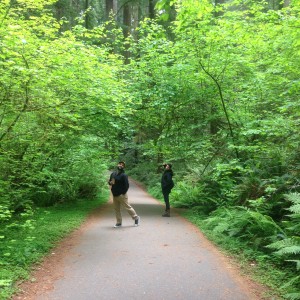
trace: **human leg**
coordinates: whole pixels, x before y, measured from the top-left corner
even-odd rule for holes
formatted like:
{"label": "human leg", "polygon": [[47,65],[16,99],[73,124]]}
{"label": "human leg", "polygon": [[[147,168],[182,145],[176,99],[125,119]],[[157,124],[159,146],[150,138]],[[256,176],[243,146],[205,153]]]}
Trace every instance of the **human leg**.
{"label": "human leg", "polygon": [[113,202],[116,218],[116,225],[118,224],[122,224],[122,220],[121,209],[120,210],[121,205],[120,201],[119,196],[113,196]]}
{"label": "human leg", "polygon": [[170,217],[170,209],[169,196],[170,192],[168,191],[163,191],[164,200],[166,208],[164,214],[161,216],[166,217]]}
{"label": "human leg", "polygon": [[163,191],[164,200],[166,208],[166,210],[169,210],[170,209],[169,196],[170,192],[168,191]]}
{"label": "human leg", "polygon": [[128,203],[128,197],[126,193],[125,195],[121,195],[119,196],[120,198],[120,202],[121,204],[127,211],[132,218],[132,219],[136,219],[138,216],[136,212],[132,206]]}

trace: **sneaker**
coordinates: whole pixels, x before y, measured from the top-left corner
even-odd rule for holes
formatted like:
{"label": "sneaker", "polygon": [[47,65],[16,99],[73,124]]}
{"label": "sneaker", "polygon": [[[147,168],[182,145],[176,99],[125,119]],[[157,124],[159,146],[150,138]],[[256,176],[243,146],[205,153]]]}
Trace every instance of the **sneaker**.
{"label": "sneaker", "polygon": [[138,216],[137,216],[134,221],[134,226],[139,226],[140,221],[140,217]]}
{"label": "sneaker", "polygon": [[117,228],[122,226],[122,224],[120,223],[118,223],[114,225],[114,228]]}
{"label": "sneaker", "polygon": [[162,217],[170,217],[170,211],[165,211],[163,215],[162,213]]}

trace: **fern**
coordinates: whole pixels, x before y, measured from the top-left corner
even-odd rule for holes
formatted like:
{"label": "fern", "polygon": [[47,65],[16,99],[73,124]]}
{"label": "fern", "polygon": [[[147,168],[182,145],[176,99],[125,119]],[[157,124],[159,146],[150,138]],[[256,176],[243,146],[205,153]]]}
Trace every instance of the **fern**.
{"label": "fern", "polygon": [[299,272],[300,268],[300,260],[288,260],[286,261],[295,262],[296,263],[296,267]]}
{"label": "fern", "polygon": [[278,241],[275,242],[267,246],[267,248],[278,250],[286,247],[291,247],[289,246],[295,245],[295,241],[291,238],[285,238],[285,239]]}
{"label": "fern", "polygon": [[[295,204],[300,204],[300,193],[294,192],[296,193],[292,193],[286,194],[284,195],[287,200]],[[300,210],[297,212],[300,213]]]}
{"label": "fern", "polygon": [[299,269],[300,247],[300,239],[299,235],[300,227],[300,193],[290,193],[284,195],[285,199],[291,202],[292,204],[288,210],[293,213],[289,216],[290,220],[286,222],[286,227],[288,231],[287,231],[290,235],[289,237],[271,244],[267,247],[275,250],[275,254],[283,258],[287,261],[291,261],[296,262],[296,267],[298,271]]}
{"label": "fern", "polygon": [[300,293],[298,292],[294,292],[296,293],[290,293],[285,295],[285,298],[289,300],[299,300],[300,298]]}
{"label": "fern", "polygon": [[289,208],[290,211],[296,214],[300,214],[300,204],[296,204],[294,205]]}
{"label": "fern", "polygon": [[274,234],[283,233],[283,232],[280,226],[278,226],[270,216],[264,215],[258,212],[254,211],[248,211],[249,214],[259,229],[263,230],[268,231],[271,236],[272,232]]}
{"label": "fern", "polygon": [[292,291],[284,295],[286,299],[293,300],[299,300],[300,298],[300,294],[299,289],[298,289],[294,287],[298,284],[299,287],[300,277],[300,276],[296,276],[290,280],[281,287],[282,290],[286,290],[291,287]]}
{"label": "fern", "polygon": [[290,208],[288,210],[299,217],[300,215],[300,193],[288,193],[290,194],[285,194],[284,196],[286,200],[292,202],[292,204]]}
{"label": "fern", "polygon": [[204,221],[205,227],[217,233],[221,233],[227,235],[231,237],[235,237],[242,239],[251,243],[257,247],[261,247],[267,245],[271,241],[275,239],[278,234],[285,236],[282,230],[270,217],[243,207],[238,207],[233,209],[220,208],[213,212],[209,218]]}
{"label": "fern", "polygon": [[275,242],[267,246],[268,248],[272,249],[277,250],[275,253],[281,256],[287,254],[300,254],[300,238],[298,237],[290,237],[292,238],[287,238],[283,240]]}
{"label": "fern", "polygon": [[300,254],[300,245],[292,245],[294,246],[285,247],[280,250],[276,252],[275,253],[279,255],[295,255]]}
{"label": "fern", "polygon": [[217,233],[222,233],[228,231],[230,225],[229,224],[225,222],[222,222],[220,223],[215,227],[213,231]]}

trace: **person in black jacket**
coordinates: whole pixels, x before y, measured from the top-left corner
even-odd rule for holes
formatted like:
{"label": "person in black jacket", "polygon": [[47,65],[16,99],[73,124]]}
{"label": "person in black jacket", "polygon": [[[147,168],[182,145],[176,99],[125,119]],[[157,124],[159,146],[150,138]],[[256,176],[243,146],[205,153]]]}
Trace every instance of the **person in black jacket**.
{"label": "person in black jacket", "polygon": [[124,170],[125,166],[125,162],[120,161],[117,166],[117,171],[112,173],[111,174],[108,182],[111,187],[111,191],[113,195],[113,202],[116,216],[116,220],[115,228],[123,226],[122,225],[121,204],[125,208],[134,221],[134,226],[138,226],[140,221],[140,217],[136,213],[132,206],[128,203],[128,199],[127,192],[129,188],[129,184],[127,175],[126,175]]}
{"label": "person in black jacket", "polygon": [[171,191],[174,186],[174,183],[172,178],[173,176],[172,165],[168,163],[169,164],[165,163],[164,165],[163,163],[164,168],[164,172],[163,172],[161,180],[161,186],[164,199],[166,208],[164,214],[161,216],[166,217],[170,217],[170,210],[169,195]]}

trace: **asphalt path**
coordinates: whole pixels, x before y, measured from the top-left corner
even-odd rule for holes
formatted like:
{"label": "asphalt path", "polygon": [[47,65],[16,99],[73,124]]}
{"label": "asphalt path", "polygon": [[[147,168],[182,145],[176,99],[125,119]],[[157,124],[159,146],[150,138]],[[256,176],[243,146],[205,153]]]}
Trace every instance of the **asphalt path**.
{"label": "asphalt path", "polygon": [[133,182],[130,180],[129,201],[141,218],[140,226],[134,228],[132,220],[127,212],[123,210],[123,227],[114,229],[115,220],[113,208],[111,199],[102,209],[95,222],[81,233],[77,243],[72,246],[60,265],[63,275],[52,283],[53,287],[34,298],[40,300],[125,300],[129,299],[158,300],[200,300],[235,300],[258,299],[252,293],[244,279],[226,259],[223,255],[210,244],[196,227],[175,212],[171,213],[171,218],[166,218],[161,216],[164,206]]}

